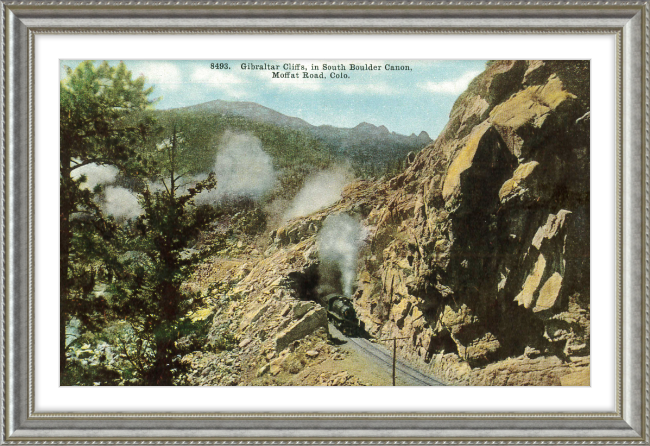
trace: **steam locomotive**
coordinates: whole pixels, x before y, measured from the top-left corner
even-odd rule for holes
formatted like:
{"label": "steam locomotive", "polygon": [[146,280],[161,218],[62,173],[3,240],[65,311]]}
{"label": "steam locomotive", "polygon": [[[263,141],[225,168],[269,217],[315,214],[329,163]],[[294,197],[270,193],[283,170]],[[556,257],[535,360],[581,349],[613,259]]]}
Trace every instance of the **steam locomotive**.
{"label": "steam locomotive", "polygon": [[353,336],[362,335],[364,331],[364,324],[358,320],[356,313],[351,300],[343,295],[335,294],[330,294],[322,298],[322,305],[326,308],[329,318],[337,329],[339,329],[344,335]]}

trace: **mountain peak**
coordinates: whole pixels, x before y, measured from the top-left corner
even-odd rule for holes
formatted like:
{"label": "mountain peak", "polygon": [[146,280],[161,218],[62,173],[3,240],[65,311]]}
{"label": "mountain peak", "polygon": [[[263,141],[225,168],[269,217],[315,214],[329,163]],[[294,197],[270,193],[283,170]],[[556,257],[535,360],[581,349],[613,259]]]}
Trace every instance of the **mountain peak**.
{"label": "mountain peak", "polygon": [[364,121],[364,122],[359,123],[358,125],[353,128],[356,129],[360,129],[358,130],[366,129],[373,130],[377,128],[378,127],[370,123]]}
{"label": "mountain peak", "polygon": [[192,111],[192,110],[240,116],[246,118],[259,122],[263,122],[298,129],[308,129],[314,126],[299,118],[285,115],[272,109],[254,102],[214,100],[212,101],[183,108],[183,110]]}
{"label": "mountain peak", "polygon": [[382,125],[378,126],[364,121],[359,124],[355,127],[352,129],[368,132],[378,133],[385,134],[389,134],[391,133],[386,126]]}

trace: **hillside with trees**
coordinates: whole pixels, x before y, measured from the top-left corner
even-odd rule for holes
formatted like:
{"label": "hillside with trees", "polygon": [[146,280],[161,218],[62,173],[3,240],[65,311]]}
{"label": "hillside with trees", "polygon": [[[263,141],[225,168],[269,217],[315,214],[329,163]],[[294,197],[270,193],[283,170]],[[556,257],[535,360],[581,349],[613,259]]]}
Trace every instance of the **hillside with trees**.
{"label": "hillside with trees", "polygon": [[[60,365],[62,385],[184,385],[189,365],[180,359],[206,342],[213,318],[196,316],[217,304],[215,298],[223,284],[217,281],[199,288],[188,285],[204,265],[265,251],[269,234],[283,222],[335,202],[352,179],[385,176],[402,169],[406,153],[422,148],[427,137],[406,138],[365,123],[352,130],[297,125],[198,107],[160,111],[153,109],[155,92],[146,86],[144,77],[134,78],[123,63],[115,66],[85,62],[67,71],[61,83],[61,160],[60,191],[61,262]],[[218,350],[232,348],[232,335],[224,331],[211,339]],[[326,201],[314,201],[309,195],[301,199],[300,191],[314,187]],[[394,154],[387,155],[395,144],[402,148]],[[323,195],[323,175],[328,182]]]}

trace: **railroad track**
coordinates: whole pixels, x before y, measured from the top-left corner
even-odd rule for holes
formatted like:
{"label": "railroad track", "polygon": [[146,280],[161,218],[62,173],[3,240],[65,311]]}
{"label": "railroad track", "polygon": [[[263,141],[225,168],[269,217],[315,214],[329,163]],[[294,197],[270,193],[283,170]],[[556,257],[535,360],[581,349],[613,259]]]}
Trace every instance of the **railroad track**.
{"label": "railroad track", "polygon": [[[362,353],[372,358],[377,362],[380,363],[388,369],[392,371],[392,356],[388,351],[364,338],[347,337],[330,324],[330,333],[343,340],[355,345]],[[426,375],[419,371],[411,367],[398,359],[396,364],[397,376],[401,381],[407,381],[411,383],[415,386],[442,386],[444,384],[431,377]]]}

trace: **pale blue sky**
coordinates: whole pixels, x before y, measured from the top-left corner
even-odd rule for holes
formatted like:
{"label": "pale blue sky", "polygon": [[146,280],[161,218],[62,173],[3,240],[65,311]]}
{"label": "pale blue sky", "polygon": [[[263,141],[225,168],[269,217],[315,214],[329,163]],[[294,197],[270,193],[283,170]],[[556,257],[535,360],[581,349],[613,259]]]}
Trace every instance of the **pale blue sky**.
{"label": "pale blue sky", "polygon": [[[298,61],[293,60],[265,61],[199,61],[160,60],[144,61],[129,60],[125,62],[135,77],[145,75],[148,84],[155,87],[153,97],[161,97],[155,108],[166,109],[193,105],[218,99],[255,102],[290,116],[299,117],[314,125],[330,124],[339,127],[353,127],[364,121],[377,125],[385,125],[389,130],[404,134],[427,131],[434,140],[446,123],[454,101],[474,77],[484,69],[486,60],[426,60],[380,61],[360,60],[352,61],[320,60]],[[285,63],[305,65],[309,69],[313,63],[318,66],[343,64],[347,70],[310,70],[310,73],[324,72],[326,79],[272,79],[272,71],[287,72],[282,68]],[[280,70],[256,70],[242,69],[240,65],[248,63],[278,65]],[[350,64],[380,66],[380,70],[364,71],[350,70]],[[411,71],[386,71],[385,65],[410,65]],[[61,77],[65,75],[63,66],[75,67],[80,61],[65,61],[61,62]],[[210,63],[228,63],[228,70],[210,69]],[[330,73],[346,73],[349,79],[330,79]],[[302,76],[300,69],[295,72]]]}

